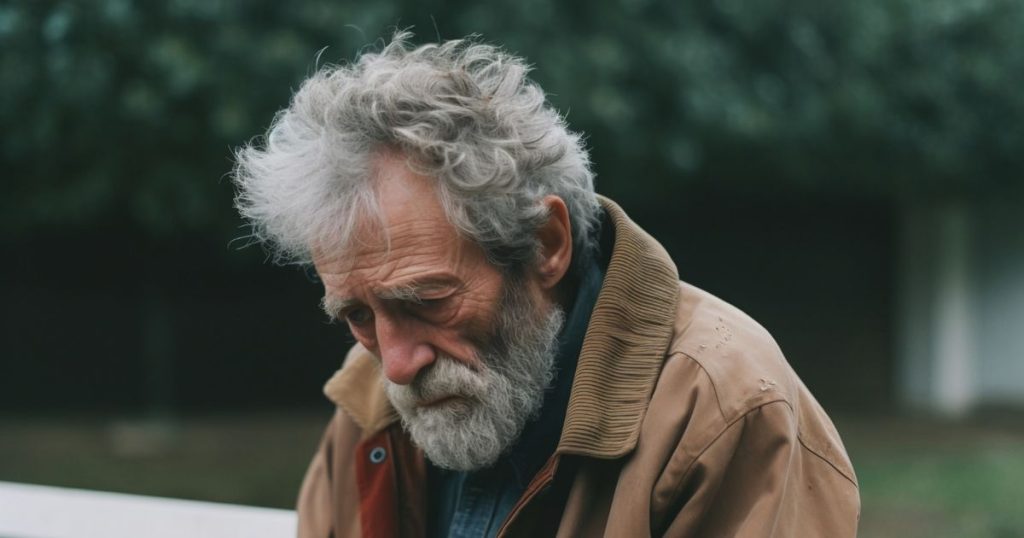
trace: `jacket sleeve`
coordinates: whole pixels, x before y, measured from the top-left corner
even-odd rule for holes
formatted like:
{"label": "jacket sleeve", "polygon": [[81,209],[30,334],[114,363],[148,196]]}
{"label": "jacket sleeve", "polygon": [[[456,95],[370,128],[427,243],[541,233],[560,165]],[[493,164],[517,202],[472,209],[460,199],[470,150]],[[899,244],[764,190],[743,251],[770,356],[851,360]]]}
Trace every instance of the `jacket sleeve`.
{"label": "jacket sleeve", "polygon": [[677,537],[710,536],[750,536],[855,537],[859,510],[859,499],[856,483],[802,443],[793,411],[787,401],[774,401],[755,408],[725,427],[704,450],[690,458],[688,464],[670,496],[675,509],[669,510],[655,534]]}
{"label": "jacket sleeve", "polygon": [[309,466],[300,491],[297,508],[299,538],[339,538],[358,537],[362,535],[361,521],[359,516],[360,498],[354,465],[356,448],[361,438],[361,428],[339,407],[326,428],[320,445]]}
{"label": "jacket sleeve", "polygon": [[314,455],[305,475],[300,491],[297,504],[298,528],[297,537],[302,538],[326,538],[331,535],[331,496],[329,458],[331,450],[331,440],[337,415],[328,424],[317,451]]}

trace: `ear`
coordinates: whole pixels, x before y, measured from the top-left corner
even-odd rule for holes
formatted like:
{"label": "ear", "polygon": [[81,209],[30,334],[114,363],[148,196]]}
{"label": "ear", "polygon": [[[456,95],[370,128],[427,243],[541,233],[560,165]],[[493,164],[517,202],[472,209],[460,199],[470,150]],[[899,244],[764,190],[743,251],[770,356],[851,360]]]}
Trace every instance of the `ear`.
{"label": "ear", "polygon": [[572,230],[568,210],[565,203],[560,197],[553,195],[548,195],[540,202],[548,209],[548,221],[537,230],[537,236],[540,246],[540,255],[536,270],[539,278],[539,283],[542,289],[551,290],[559,283],[568,271],[572,257]]}

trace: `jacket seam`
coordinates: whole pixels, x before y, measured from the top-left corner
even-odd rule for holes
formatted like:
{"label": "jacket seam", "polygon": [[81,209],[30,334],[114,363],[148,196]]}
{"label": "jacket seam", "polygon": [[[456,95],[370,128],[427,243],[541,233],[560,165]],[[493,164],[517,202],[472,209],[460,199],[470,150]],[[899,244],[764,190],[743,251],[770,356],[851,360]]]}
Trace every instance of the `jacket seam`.
{"label": "jacket seam", "polygon": [[859,490],[859,486],[855,480],[829,459],[808,445],[804,440],[802,434],[798,432],[797,439],[803,448],[827,464]]}
{"label": "jacket seam", "polygon": [[726,423],[716,435],[695,455],[693,459],[680,476],[678,482],[672,489],[672,498],[675,499],[679,497],[684,486],[696,465],[707,451],[727,432],[734,427],[736,423],[743,419],[747,415],[743,414],[732,421]]}
{"label": "jacket seam", "polygon": [[701,372],[707,379],[711,387],[715,397],[715,402],[720,414],[720,417],[725,421],[731,423],[727,420],[725,411],[722,406],[721,398],[718,392],[717,386],[701,362],[690,354],[684,351],[674,351],[670,353],[666,362],[677,355],[682,356],[697,365]]}
{"label": "jacket seam", "polygon": [[[685,357],[696,364],[706,378],[714,393],[716,404],[722,419],[730,425],[736,421],[746,416],[753,411],[758,409],[768,404],[780,401],[785,402],[795,416],[796,412],[790,400],[790,395],[786,392],[776,390],[771,393],[777,396],[774,398],[760,398],[756,396],[748,398],[743,402],[748,408],[736,413],[736,416],[730,418],[723,406],[721,397],[718,391],[717,385],[710,374],[701,362],[691,354],[685,351],[679,351],[671,352],[670,357],[678,354]],[[756,405],[748,406],[752,401],[756,401]]]}
{"label": "jacket seam", "polygon": [[[672,488],[672,497],[677,497],[694,468],[708,450],[717,443],[719,439],[739,422],[743,420],[753,412],[772,404],[781,403],[788,407],[791,413],[795,412],[790,402],[785,399],[780,398],[763,403],[748,410],[731,421],[727,422],[721,430],[694,456],[693,461],[689,464],[681,475],[678,484]],[[856,482],[829,460],[808,446],[804,441],[798,426],[796,438],[800,446],[826,463],[856,488],[860,489]]]}
{"label": "jacket seam", "polygon": [[753,408],[742,414],[724,426],[719,433],[700,450],[682,475],[680,481],[680,486],[690,474],[696,464],[703,456],[724,434],[735,426],[739,422],[745,419],[751,413],[769,405],[780,403],[784,403],[792,412],[792,408],[785,400],[779,399],[764,403]]}
{"label": "jacket seam", "polygon": [[[695,363],[708,380],[714,392],[717,406],[723,420],[727,420],[727,425],[699,454],[694,460],[694,464],[710,446],[714,444],[723,433],[737,421],[747,416],[753,411],[770,404],[783,401],[795,416],[796,411],[792,404],[786,396],[763,402],[756,406],[746,410],[729,422],[726,417],[716,385],[702,363],[686,351],[674,351],[668,356],[682,355]],[[796,438],[803,448],[827,464],[855,487],[859,489],[857,482],[848,474],[827,457],[807,444],[800,428],[798,419]],[[684,479],[690,471],[689,467],[683,477]],[[777,393],[782,397],[785,393]]]}

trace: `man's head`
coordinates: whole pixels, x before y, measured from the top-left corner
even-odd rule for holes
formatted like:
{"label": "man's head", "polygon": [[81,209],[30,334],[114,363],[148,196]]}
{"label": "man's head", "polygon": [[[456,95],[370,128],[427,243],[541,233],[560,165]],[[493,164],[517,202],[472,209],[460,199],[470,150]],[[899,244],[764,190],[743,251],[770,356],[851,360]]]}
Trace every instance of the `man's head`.
{"label": "man's head", "polygon": [[518,436],[528,418],[540,408],[553,368],[556,338],[563,318],[554,291],[567,271],[573,252],[568,216],[561,199],[553,196],[542,201],[551,215],[538,231],[539,243],[535,263],[513,274],[492,264],[478,245],[460,235],[447,219],[430,177],[413,172],[399,155],[381,154],[375,161],[376,190],[382,213],[359,228],[349,248],[342,253],[315,253],[314,264],[325,288],[324,307],[330,317],[346,321],[356,339],[380,359],[387,392],[410,434],[435,464],[452,469],[474,469],[490,465]]}
{"label": "man's head", "polygon": [[304,82],[287,108],[278,114],[264,141],[239,150],[234,178],[239,190],[236,200],[240,212],[253,224],[254,237],[273,246],[278,260],[311,263],[313,248],[344,252],[361,217],[378,214],[372,163],[376,154],[387,149],[403,156],[411,168],[435,179],[435,185],[449,221],[466,237],[481,245],[491,262],[503,267],[523,266],[531,261],[536,245],[534,230],[547,218],[539,201],[548,194],[560,197],[569,209],[578,258],[593,249],[592,235],[599,211],[587,154],[580,137],[568,130],[562,117],[546,103],[542,89],[527,78],[528,69],[523,60],[488,45],[462,40],[411,48],[408,33],[400,33],[378,53],[363,53],[353,64],[325,67]]}
{"label": "man's head", "polygon": [[378,54],[364,54],[354,65],[324,69],[302,84],[290,107],[278,115],[263,147],[248,147],[238,152],[238,208],[250,220],[258,237],[274,246],[281,259],[313,263],[325,286],[324,307],[332,317],[345,320],[360,343],[380,358],[388,394],[414,439],[436,464],[455,469],[473,469],[489,465],[517,438],[528,418],[539,409],[553,370],[556,337],[563,321],[558,290],[572,264],[591,252],[598,208],[586,155],[578,136],[569,132],[560,116],[545,104],[542,90],[527,79],[522,61],[487,45],[454,42],[411,49],[401,34]]}

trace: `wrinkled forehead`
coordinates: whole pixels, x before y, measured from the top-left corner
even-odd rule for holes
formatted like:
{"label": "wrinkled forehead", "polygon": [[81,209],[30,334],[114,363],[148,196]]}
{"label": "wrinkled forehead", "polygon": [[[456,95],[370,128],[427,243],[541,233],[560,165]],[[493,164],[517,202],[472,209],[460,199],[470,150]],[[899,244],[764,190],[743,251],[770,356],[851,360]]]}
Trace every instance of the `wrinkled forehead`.
{"label": "wrinkled forehead", "polygon": [[349,271],[356,268],[367,268],[412,258],[421,263],[432,257],[439,263],[458,256],[468,243],[450,222],[438,195],[435,180],[410,168],[400,154],[382,153],[375,159],[371,194],[350,210],[347,236],[333,241],[325,241],[311,248],[314,262],[318,269],[329,266],[333,272]]}
{"label": "wrinkled forehead", "polygon": [[344,245],[331,248],[321,248],[313,251],[313,262],[318,272],[328,272],[336,274],[356,272],[370,274],[400,270],[413,271],[417,268],[431,269],[457,266],[468,250],[475,250],[479,248],[461,236],[451,227],[425,225],[403,229],[398,227],[369,227],[365,230],[352,235]]}

